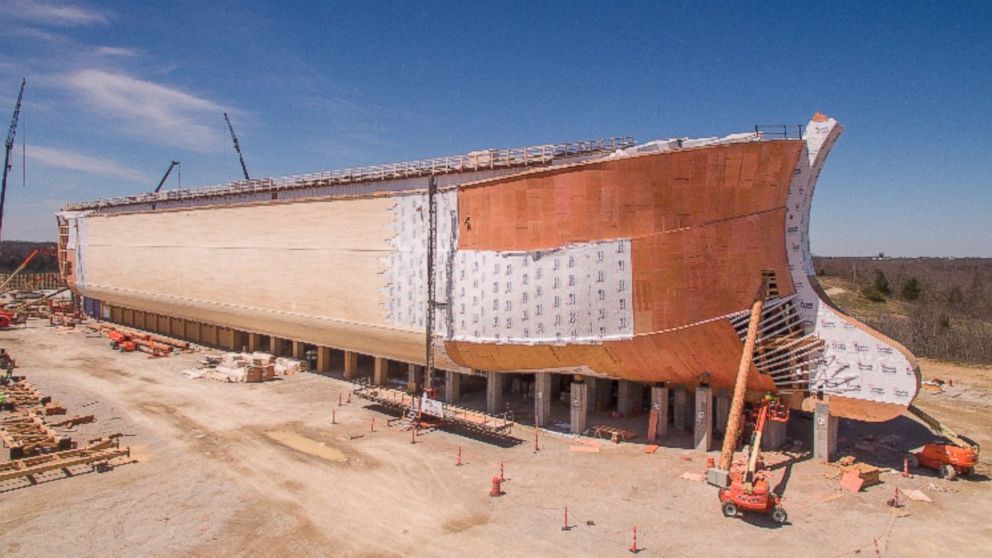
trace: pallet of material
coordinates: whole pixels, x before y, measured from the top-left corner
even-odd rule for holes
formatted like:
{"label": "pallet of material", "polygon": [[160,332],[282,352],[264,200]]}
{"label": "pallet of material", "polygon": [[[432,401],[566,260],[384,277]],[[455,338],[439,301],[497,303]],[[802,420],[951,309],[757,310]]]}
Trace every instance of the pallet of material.
{"label": "pallet of material", "polygon": [[882,469],[865,463],[858,462],[846,465],[838,465],[841,472],[842,480],[847,474],[856,475],[862,482],[859,488],[865,488],[881,483],[880,473]]}
{"label": "pallet of material", "polygon": [[41,417],[28,415],[23,417],[13,417],[0,423],[0,439],[5,447],[9,449],[9,460],[17,460],[37,453],[68,450],[73,447],[72,439],[57,432],[44,423]]}
{"label": "pallet of material", "polygon": [[615,427],[604,425],[597,425],[590,428],[590,432],[592,436],[605,439],[609,439],[614,443],[618,444],[624,441],[628,441],[636,438],[637,434],[634,432]]}
{"label": "pallet of material", "polygon": [[0,482],[21,478],[25,478],[32,484],[36,483],[34,476],[51,471],[60,470],[67,475],[72,476],[68,468],[90,464],[96,468],[102,465],[106,466],[111,460],[122,457],[130,457],[130,448],[120,448],[118,439],[120,435],[116,435],[91,441],[87,447],[80,449],[71,449],[18,460],[0,464]]}

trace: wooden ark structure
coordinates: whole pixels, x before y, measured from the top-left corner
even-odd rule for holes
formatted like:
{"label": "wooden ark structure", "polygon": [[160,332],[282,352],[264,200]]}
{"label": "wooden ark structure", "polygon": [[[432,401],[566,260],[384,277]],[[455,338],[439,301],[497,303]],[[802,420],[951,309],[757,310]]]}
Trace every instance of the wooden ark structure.
{"label": "wooden ark structure", "polygon": [[764,283],[767,288],[750,389],[826,399],[833,415],[871,421],[886,420],[902,413],[917,394],[920,373],[910,352],[831,306],[815,280],[807,232],[811,199],[823,163],[843,128],[833,119],[817,113],[802,132],[773,134],[757,131],[716,138],[660,140],[637,145],[631,138],[476,152],[461,156],[70,204],[59,213],[61,273],[69,286],[111,320],[233,349],[261,335],[301,347],[334,348],[423,366],[428,302],[428,253],[433,255],[435,312],[432,335],[437,367],[450,371],[532,372],[655,383],[733,387],[751,304]]}

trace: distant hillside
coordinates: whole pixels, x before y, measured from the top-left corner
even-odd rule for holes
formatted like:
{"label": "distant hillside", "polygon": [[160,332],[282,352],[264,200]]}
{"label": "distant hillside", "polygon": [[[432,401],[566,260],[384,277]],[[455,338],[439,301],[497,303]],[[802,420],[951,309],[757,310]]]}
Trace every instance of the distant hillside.
{"label": "distant hillside", "polygon": [[3,241],[0,245],[0,273],[9,273],[16,269],[33,250],[51,248],[51,254],[40,254],[34,258],[25,271],[37,273],[58,271],[57,257],[53,254],[56,244],[52,242],[8,241]]}
{"label": "distant hillside", "polygon": [[853,316],[901,342],[919,356],[970,363],[992,363],[992,259],[974,258],[951,259],[931,258],[880,258],[814,257],[814,263],[820,283],[834,302]]}

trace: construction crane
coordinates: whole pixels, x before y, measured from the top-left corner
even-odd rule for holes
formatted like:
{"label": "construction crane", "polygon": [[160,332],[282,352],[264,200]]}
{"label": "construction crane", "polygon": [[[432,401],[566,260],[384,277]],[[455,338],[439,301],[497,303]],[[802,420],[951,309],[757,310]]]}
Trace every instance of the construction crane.
{"label": "construction crane", "polygon": [[179,166],[181,163],[178,161],[173,160],[167,170],[158,184],[154,191],[155,193],[159,192],[169,176],[174,167]]}
{"label": "construction crane", "polygon": [[22,262],[0,285],[0,294],[6,292],[6,287],[27,267],[36,256],[41,255],[55,256],[56,254],[55,248],[43,248],[33,250]]}
{"label": "construction crane", "polygon": [[22,78],[19,92],[5,144],[5,155],[2,179],[2,186],[0,186],[0,233],[2,233],[2,229],[4,209],[8,177],[11,167],[10,158],[13,148],[17,125],[22,103],[23,94],[26,83],[26,79]]}
{"label": "construction crane", "polygon": [[234,147],[238,155],[241,167],[242,168],[245,180],[250,180],[249,174],[247,170],[245,162],[240,146],[239,142],[232,125],[227,113],[225,111],[224,117],[232,138]]}

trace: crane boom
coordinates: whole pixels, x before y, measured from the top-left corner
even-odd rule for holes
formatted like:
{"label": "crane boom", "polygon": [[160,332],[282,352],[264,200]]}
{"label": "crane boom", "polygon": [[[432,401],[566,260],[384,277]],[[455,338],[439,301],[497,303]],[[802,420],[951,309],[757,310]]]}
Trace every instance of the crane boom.
{"label": "crane boom", "polygon": [[158,184],[154,191],[155,193],[159,192],[175,166],[180,165],[180,161],[171,161],[171,163],[167,170]]}
{"label": "crane boom", "polygon": [[13,149],[17,124],[21,108],[26,79],[22,78],[19,92],[5,144],[5,155],[2,178],[2,186],[0,186],[0,233],[2,233],[3,216],[8,177],[11,167],[10,160],[10,156]]}
{"label": "crane boom", "polygon": [[230,132],[233,142],[234,147],[238,155],[241,167],[242,168],[245,180],[250,180],[249,174],[247,170],[245,162],[240,146],[239,142],[232,125],[227,113],[225,111],[224,117]]}
{"label": "crane boom", "polygon": [[917,421],[928,427],[935,435],[945,437],[954,444],[962,448],[977,448],[975,443],[959,435],[934,417],[930,415],[914,405],[910,405],[908,408],[909,413],[918,420]]}

